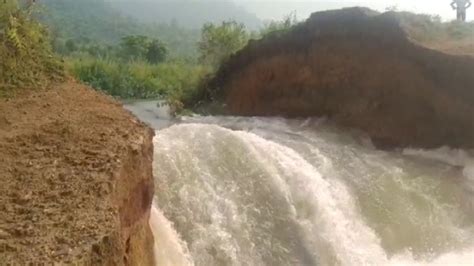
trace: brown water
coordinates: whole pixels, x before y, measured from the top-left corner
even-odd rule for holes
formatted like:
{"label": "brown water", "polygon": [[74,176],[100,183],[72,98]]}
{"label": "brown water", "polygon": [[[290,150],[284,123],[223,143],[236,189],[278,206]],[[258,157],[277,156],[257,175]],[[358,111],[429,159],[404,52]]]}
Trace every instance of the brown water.
{"label": "brown water", "polygon": [[158,265],[474,265],[474,164],[470,152],[446,149],[432,151],[410,150],[387,152],[374,149],[367,138],[355,133],[345,133],[321,120],[289,120],[274,118],[203,117],[186,119],[180,123],[156,132],[154,169],[156,184],[156,203],[152,223],[157,241]]}

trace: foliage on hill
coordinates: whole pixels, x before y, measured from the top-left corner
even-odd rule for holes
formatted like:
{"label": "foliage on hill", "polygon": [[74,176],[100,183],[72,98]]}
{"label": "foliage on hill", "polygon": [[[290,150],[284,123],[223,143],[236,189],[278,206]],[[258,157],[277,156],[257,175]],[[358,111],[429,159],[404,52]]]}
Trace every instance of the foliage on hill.
{"label": "foliage on hill", "polygon": [[[54,50],[63,56],[68,69],[73,76],[99,90],[120,98],[159,98],[166,99],[176,107],[192,106],[200,97],[203,82],[221,64],[246,45],[251,38],[259,38],[264,34],[287,29],[293,24],[291,19],[266,25],[261,32],[252,31],[242,23],[234,20],[204,24],[201,30],[191,29],[181,26],[185,20],[173,19],[166,24],[163,17],[152,22],[145,22],[123,15],[123,11],[115,8],[120,6],[117,2],[104,0],[41,0],[41,11],[34,14],[46,24],[52,33]],[[158,1],[153,5],[168,5],[169,1]],[[152,12],[164,12],[155,8]],[[193,26],[201,27],[200,22]],[[185,2],[193,6],[198,4]],[[229,2],[222,2],[225,7]],[[202,17],[208,15],[198,14]]]}
{"label": "foliage on hill", "polygon": [[44,85],[48,81],[62,77],[62,65],[53,54],[47,32],[41,25],[31,18],[32,6],[21,5],[17,0],[6,0],[0,6],[0,89],[6,89],[14,87],[32,87]]}
{"label": "foliage on hill", "polygon": [[150,39],[149,37],[140,35],[124,36],[118,45],[101,45],[87,41],[80,41],[68,40],[65,44],[64,50],[62,51],[62,55],[79,58],[82,57],[96,57],[102,59],[111,59],[120,60],[124,63],[135,61],[145,61],[151,64],[157,64],[165,61],[168,56],[168,47],[158,39]]}
{"label": "foliage on hill", "polygon": [[205,80],[209,78],[217,68],[248,43],[250,39],[260,38],[265,34],[286,31],[296,23],[289,17],[282,21],[271,23],[259,33],[249,31],[243,24],[233,21],[226,21],[217,24],[207,23],[202,27],[200,41],[195,43],[199,52],[199,63],[193,60],[189,61],[184,57],[178,58],[174,57],[163,59],[166,54],[167,46],[159,41],[140,35],[133,35],[124,37],[119,44],[104,46],[82,42],[67,41],[66,46],[68,57],[66,57],[70,71],[75,77],[97,89],[104,91],[114,96],[122,98],[159,98],[166,99],[179,111],[182,107],[192,108],[203,97]]}
{"label": "foliage on hill", "polygon": [[119,11],[115,9],[112,3],[101,0],[42,0],[43,11],[40,17],[53,32],[55,50],[63,54],[67,52],[67,42],[74,42],[87,45],[93,48],[104,48],[108,45],[113,45],[119,43],[123,37],[133,35],[141,35],[161,40],[168,46],[171,57],[196,57],[196,48],[195,44],[199,38],[199,31],[185,28],[173,23],[143,23],[139,22],[135,19],[125,16]]}
{"label": "foliage on hill", "polygon": [[228,59],[231,55],[244,47],[249,42],[250,35],[246,30],[245,26],[234,21],[227,21],[217,25],[208,23],[203,26],[201,34],[201,39],[199,43],[200,61],[213,66],[218,66]]}
{"label": "foliage on hill", "polygon": [[118,45],[110,45],[106,49],[69,42],[66,45],[70,55],[65,58],[70,71],[75,77],[97,89],[117,97],[129,99],[159,98],[168,100],[177,110],[185,106],[190,108],[201,96],[200,84],[209,75],[224,61],[247,44],[250,34],[242,24],[231,21],[217,25],[209,24],[203,27],[201,39],[199,43],[200,59],[200,65],[193,61],[189,62],[186,58],[165,58],[167,47],[157,40],[151,39],[145,36],[125,36]]}

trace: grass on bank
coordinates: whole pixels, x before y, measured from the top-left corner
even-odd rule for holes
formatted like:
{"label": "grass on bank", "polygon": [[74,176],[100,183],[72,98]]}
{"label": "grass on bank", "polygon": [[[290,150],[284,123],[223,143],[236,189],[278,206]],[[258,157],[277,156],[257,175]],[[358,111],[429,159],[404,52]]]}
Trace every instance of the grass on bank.
{"label": "grass on bank", "polygon": [[87,58],[66,58],[66,68],[78,79],[94,88],[105,92],[115,97],[123,99],[165,99],[179,108],[195,101],[198,96],[198,92],[197,88],[203,77],[209,73],[209,68],[201,65],[196,65],[178,61],[158,64],[150,64],[146,62],[140,61],[125,63],[118,61],[109,59]]}

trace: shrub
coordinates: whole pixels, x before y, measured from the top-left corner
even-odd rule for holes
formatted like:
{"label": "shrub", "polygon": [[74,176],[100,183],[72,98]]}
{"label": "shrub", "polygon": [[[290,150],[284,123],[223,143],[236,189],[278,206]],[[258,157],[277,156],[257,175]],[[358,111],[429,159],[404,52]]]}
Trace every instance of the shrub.
{"label": "shrub", "polygon": [[192,102],[195,98],[197,93],[198,84],[203,76],[210,71],[206,67],[179,62],[172,62],[155,65],[142,61],[138,61],[126,64],[121,63],[118,61],[103,59],[91,58],[68,58],[68,68],[73,75],[78,79],[97,89],[119,98],[128,99],[148,99],[152,98],[161,99],[166,99],[183,104]]}
{"label": "shrub", "polygon": [[200,59],[202,62],[214,67],[217,67],[225,61],[233,54],[244,47],[248,43],[250,36],[244,25],[233,21],[227,21],[217,25],[210,23],[205,24],[202,29],[201,38],[200,42],[198,44],[200,55]]}
{"label": "shrub", "polygon": [[32,6],[21,8],[16,0],[6,0],[0,6],[0,88],[7,88],[25,86],[41,86],[52,80],[63,78],[63,66],[53,54],[47,31],[41,25],[31,18]]}
{"label": "shrub", "polygon": [[128,61],[145,60],[153,64],[157,64],[165,61],[168,51],[166,47],[162,42],[157,39],[150,39],[146,36],[139,35],[137,36],[133,35],[131,36],[127,36],[122,38],[120,45],[119,56],[120,57]]}

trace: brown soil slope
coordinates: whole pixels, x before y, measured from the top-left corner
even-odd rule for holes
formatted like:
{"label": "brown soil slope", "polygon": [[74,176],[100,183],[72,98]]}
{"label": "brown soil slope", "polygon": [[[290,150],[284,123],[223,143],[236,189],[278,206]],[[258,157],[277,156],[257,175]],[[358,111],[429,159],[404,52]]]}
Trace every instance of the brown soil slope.
{"label": "brown soil slope", "polygon": [[70,82],[49,90],[23,93],[10,100],[0,98],[0,264],[26,265],[30,262],[51,264],[55,262],[62,264],[72,262],[76,265],[153,265],[152,251],[153,243],[148,221],[153,191],[152,166],[152,131],[138,121],[112,100],[83,86]]}
{"label": "brown soil slope", "polygon": [[304,23],[285,33],[276,34],[259,41],[252,42],[218,71],[217,75],[209,84],[211,98],[220,97],[224,99],[231,113],[241,115],[280,115],[292,117],[327,116],[341,125],[361,129],[368,133],[379,147],[409,146],[430,148],[445,145],[474,148],[474,58],[451,55],[414,44],[408,38],[396,19],[389,14],[379,15],[364,9],[352,8],[340,10],[315,13]]}
{"label": "brown soil slope", "polygon": [[408,12],[396,12],[388,14],[399,18],[400,24],[407,33],[408,37],[414,42],[425,47],[441,51],[448,54],[474,56],[474,22],[464,23],[455,21],[447,22],[438,21],[431,16],[427,15],[421,15]]}

